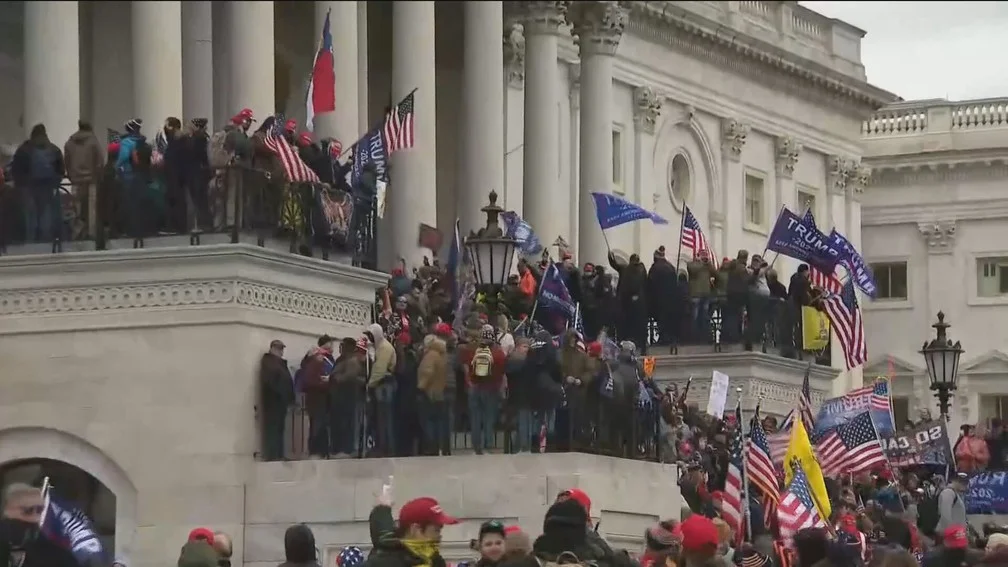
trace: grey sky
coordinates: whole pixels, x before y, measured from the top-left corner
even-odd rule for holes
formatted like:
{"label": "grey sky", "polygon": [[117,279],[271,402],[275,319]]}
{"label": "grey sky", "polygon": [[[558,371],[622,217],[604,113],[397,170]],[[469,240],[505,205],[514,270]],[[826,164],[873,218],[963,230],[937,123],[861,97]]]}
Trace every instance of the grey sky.
{"label": "grey sky", "polygon": [[866,31],[862,44],[862,59],[869,82],[907,99],[947,98],[951,100],[1008,97],[1008,70],[1004,63],[1004,54],[1008,52],[1008,2],[934,2],[808,1],[799,3],[827,16],[844,20]]}

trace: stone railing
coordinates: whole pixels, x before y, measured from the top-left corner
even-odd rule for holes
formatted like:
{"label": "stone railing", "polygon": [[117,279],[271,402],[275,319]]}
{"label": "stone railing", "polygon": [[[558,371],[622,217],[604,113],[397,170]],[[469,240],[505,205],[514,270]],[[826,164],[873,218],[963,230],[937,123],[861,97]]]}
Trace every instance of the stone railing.
{"label": "stone railing", "polygon": [[997,98],[972,101],[953,102],[941,100],[911,101],[883,108],[872,115],[862,126],[862,137],[873,138],[994,129],[999,128],[1008,128],[1008,98]]}

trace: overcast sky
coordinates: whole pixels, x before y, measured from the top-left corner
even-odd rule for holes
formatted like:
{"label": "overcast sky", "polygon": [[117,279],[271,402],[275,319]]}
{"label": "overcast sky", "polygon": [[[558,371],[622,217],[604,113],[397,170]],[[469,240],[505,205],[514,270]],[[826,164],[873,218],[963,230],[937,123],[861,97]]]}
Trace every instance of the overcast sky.
{"label": "overcast sky", "polygon": [[862,59],[869,82],[907,99],[947,98],[951,100],[964,100],[994,97],[1008,97],[1008,66],[1005,62],[1005,55],[1008,51],[1008,2],[940,2],[802,1],[801,4],[829,17],[841,19],[868,32],[862,42]]}

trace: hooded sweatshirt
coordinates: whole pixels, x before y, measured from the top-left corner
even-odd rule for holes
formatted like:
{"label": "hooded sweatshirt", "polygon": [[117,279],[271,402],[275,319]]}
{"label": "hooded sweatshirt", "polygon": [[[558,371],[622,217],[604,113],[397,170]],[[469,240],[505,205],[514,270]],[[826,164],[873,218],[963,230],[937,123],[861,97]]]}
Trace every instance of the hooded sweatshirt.
{"label": "hooded sweatshirt", "polygon": [[304,524],[296,524],[289,527],[285,532],[284,541],[285,556],[286,560],[280,567],[317,567],[317,554],[314,535],[310,528]]}
{"label": "hooded sweatshirt", "polygon": [[449,371],[446,342],[435,335],[427,335],[424,340],[424,354],[418,368],[418,389],[424,393],[430,401],[443,401],[445,397],[445,390],[447,386]]}
{"label": "hooded sweatshirt", "polygon": [[368,331],[374,340],[375,352],[368,383],[368,388],[374,388],[387,376],[393,373],[396,367],[397,361],[397,356],[394,348],[385,337],[382,327],[375,322],[368,327]]}
{"label": "hooded sweatshirt", "polygon": [[70,137],[64,146],[64,160],[68,176],[73,184],[88,184],[97,182],[101,175],[105,160],[105,152],[93,131],[87,130],[79,130]]}

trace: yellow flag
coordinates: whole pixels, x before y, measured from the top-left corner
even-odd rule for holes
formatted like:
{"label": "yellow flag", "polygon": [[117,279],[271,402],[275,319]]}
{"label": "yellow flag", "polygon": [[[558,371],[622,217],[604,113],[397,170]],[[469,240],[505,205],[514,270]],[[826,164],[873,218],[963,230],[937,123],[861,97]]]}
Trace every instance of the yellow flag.
{"label": "yellow flag", "polygon": [[812,498],[821,517],[827,522],[831,512],[831,507],[822,472],[813,450],[810,440],[801,420],[796,417],[793,421],[791,439],[784,460],[785,480],[788,485],[792,481],[796,467],[800,467],[807,476]]}
{"label": "yellow flag", "polygon": [[642,364],[644,373],[647,378],[652,378],[654,371],[656,362],[656,358],[653,356],[648,356],[642,358]]}
{"label": "yellow flag", "polygon": [[817,351],[825,349],[829,342],[829,336],[830,326],[828,318],[826,314],[810,306],[803,306],[801,309],[802,325],[802,346],[804,351]]}

